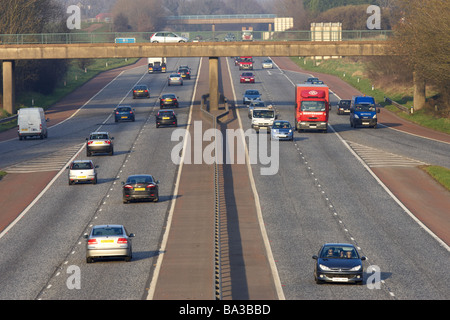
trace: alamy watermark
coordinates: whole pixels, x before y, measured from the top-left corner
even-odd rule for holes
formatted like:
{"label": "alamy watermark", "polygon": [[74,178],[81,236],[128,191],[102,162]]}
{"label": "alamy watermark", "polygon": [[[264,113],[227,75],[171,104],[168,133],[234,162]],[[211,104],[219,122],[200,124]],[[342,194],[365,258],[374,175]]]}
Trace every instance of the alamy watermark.
{"label": "alamy watermark", "polygon": [[[173,163],[179,165],[183,159],[185,164],[245,164],[247,160],[247,150],[244,139],[248,138],[248,160],[250,164],[262,164],[260,171],[261,175],[275,175],[279,169],[279,141],[265,134],[266,129],[261,131],[265,133],[258,134],[254,129],[249,129],[245,131],[241,129],[227,129],[224,135],[220,130],[211,128],[203,131],[202,125],[202,121],[194,121],[193,128],[193,138],[187,129],[177,129],[172,132],[171,141],[179,141],[172,150],[171,155],[171,159]],[[204,144],[210,142],[205,147]]]}
{"label": "alamy watermark", "polygon": [[81,11],[79,6],[75,5],[69,5],[67,9],[66,13],[71,14],[66,21],[66,24],[67,28],[71,30],[76,29],[81,29]]}
{"label": "alamy watermark", "polygon": [[379,29],[377,30],[381,29],[381,10],[379,6],[375,5],[370,5],[369,7],[368,5],[366,12],[367,14],[371,14],[367,20],[366,23],[367,28],[370,30]]}

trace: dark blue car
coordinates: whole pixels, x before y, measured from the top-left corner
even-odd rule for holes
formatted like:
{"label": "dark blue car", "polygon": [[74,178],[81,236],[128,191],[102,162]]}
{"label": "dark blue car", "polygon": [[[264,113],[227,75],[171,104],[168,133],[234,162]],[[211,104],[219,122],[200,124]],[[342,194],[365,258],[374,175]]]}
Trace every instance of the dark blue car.
{"label": "dark blue car", "polygon": [[323,245],[319,251],[318,255],[314,255],[313,257],[316,261],[314,276],[316,283],[331,282],[353,283],[362,284],[363,282],[363,268],[362,261],[366,260],[365,256],[360,256],[354,245],[345,243],[328,243]]}
{"label": "dark blue car", "polygon": [[243,96],[243,104],[245,105],[249,104],[253,101],[261,100],[261,95],[259,91],[255,89],[249,89],[247,90],[246,90]]}
{"label": "dark blue car", "polygon": [[119,106],[114,109],[115,122],[123,121],[126,120],[135,121],[135,114],[134,109],[131,108],[131,106]]}

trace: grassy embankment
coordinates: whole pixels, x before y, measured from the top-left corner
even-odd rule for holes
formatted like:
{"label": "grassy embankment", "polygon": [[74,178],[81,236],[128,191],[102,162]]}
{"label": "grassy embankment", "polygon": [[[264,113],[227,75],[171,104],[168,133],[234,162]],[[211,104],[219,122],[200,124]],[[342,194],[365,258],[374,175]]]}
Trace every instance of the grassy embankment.
{"label": "grassy embankment", "polygon": [[[327,60],[316,66],[313,60],[301,58],[293,57],[292,60],[300,67],[305,70],[322,73],[331,74],[337,76],[357,89],[364,94],[374,97],[376,101],[390,111],[407,120],[428,128],[445,133],[450,134],[450,118],[436,117],[433,113],[426,109],[417,111],[412,114],[406,113],[391,105],[387,105],[384,101],[384,97],[389,97],[394,101],[410,109],[413,103],[413,99],[412,88],[377,88],[372,86],[372,82],[365,74],[364,64],[361,62],[356,62],[344,59],[333,59]],[[420,167],[448,190],[450,191],[450,169],[443,167],[430,165]]]}

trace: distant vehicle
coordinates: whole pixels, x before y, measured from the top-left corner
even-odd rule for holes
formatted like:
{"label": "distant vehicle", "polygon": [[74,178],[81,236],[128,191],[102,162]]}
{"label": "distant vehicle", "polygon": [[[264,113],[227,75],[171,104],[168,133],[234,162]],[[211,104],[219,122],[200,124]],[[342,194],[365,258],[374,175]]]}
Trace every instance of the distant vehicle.
{"label": "distant vehicle", "polygon": [[85,234],[84,237],[87,241],[86,248],[86,263],[93,263],[95,258],[107,258],[124,257],[125,261],[128,262],[132,260],[132,243],[131,238],[136,236],[132,233],[128,233],[123,225],[95,225],[92,229],[89,234]]}
{"label": "distant vehicle", "polygon": [[166,109],[164,110],[160,110],[157,114],[155,118],[156,118],[156,128],[158,128],[162,125],[177,126],[177,117],[173,109]]}
{"label": "distant vehicle", "polygon": [[165,93],[167,94],[162,94],[160,98],[160,108],[173,107],[178,108],[179,106],[178,98],[175,94],[171,93]]}
{"label": "distant vehicle", "polygon": [[175,74],[170,74],[170,76],[168,78],[168,86],[174,85],[183,85],[183,79],[181,75],[177,73],[173,73]]}
{"label": "distant vehicle", "polygon": [[69,185],[79,182],[90,182],[93,184],[97,184],[97,174],[96,170],[97,166],[94,166],[94,163],[90,160],[73,160],[67,168],[69,170],[68,175],[68,181]]}
{"label": "distant vehicle", "polygon": [[166,71],[166,59],[163,57],[158,57],[154,58],[148,58],[148,73],[160,72],[165,73]]}
{"label": "distant vehicle", "polygon": [[263,60],[262,64],[262,68],[265,69],[272,69],[273,67],[273,63],[271,59],[266,59],[264,60]]}
{"label": "distant vehicle", "polygon": [[136,175],[131,175],[127,178],[126,182],[122,182],[123,188],[123,203],[128,203],[133,200],[151,200],[155,202],[159,200],[159,192],[158,188],[159,180],[155,180],[152,175],[144,174],[140,174]]}
{"label": "distant vehicle", "polygon": [[363,268],[362,261],[366,260],[366,257],[360,256],[354,245],[343,243],[327,243],[322,246],[317,255],[312,256],[316,261],[314,272],[314,276],[316,283],[331,282],[339,282],[363,284]]}
{"label": "distant vehicle", "polygon": [[232,33],[226,33],[228,34],[224,37],[224,41],[228,42],[235,41],[236,41],[236,38],[234,34]]}
{"label": "distant vehicle", "polygon": [[260,100],[261,100],[261,94],[258,90],[254,89],[249,89],[247,90],[246,90],[243,96],[243,104],[246,105],[246,104],[250,104],[251,101]]}
{"label": "distant vehicle", "polygon": [[325,83],[321,80],[314,80],[307,83],[314,84],[323,84]]}
{"label": "distant vehicle", "polygon": [[146,85],[138,84],[140,85],[136,85],[133,89],[133,99],[140,97],[143,97],[150,98],[150,92],[147,86]]}
{"label": "distant vehicle", "polygon": [[191,68],[187,65],[181,65],[178,67],[178,71],[180,69],[188,69],[190,73],[192,72]]}
{"label": "distant vehicle", "polygon": [[180,36],[175,33],[168,31],[160,31],[162,32],[157,32],[151,35],[150,40],[150,42],[155,43],[160,43],[158,42],[165,43],[181,43],[190,41],[187,38]]}
{"label": "distant vehicle", "polygon": [[183,79],[185,79],[189,80],[191,77],[189,69],[185,68],[179,68],[177,72]]}
{"label": "distant vehicle", "polygon": [[253,32],[248,30],[244,30],[243,32],[242,30],[242,41],[253,41]]}
{"label": "distant vehicle", "polygon": [[310,77],[304,82],[307,83],[312,83],[314,81],[318,81],[320,80],[316,77]]}
{"label": "distant vehicle", "polygon": [[243,72],[240,77],[240,83],[255,83],[255,77],[253,73],[251,72]]}
{"label": "distant vehicle", "polygon": [[43,108],[34,107],[32,108],[22,108],[17,111],[18,116],[17,120],[18,126],[18,132],[19,140],[25,139],[28,137],[37,136],[41,139],[48,138],[48,131],[46,121],[49,120],[45,118],[45,114]]}
{"label": "distant vehicle", "polygon": [[238,64],[239,66],[239,70],[253,70],[253,58],[250,56],[243,56],[239,58],[239,62]]}
{"label": "distant vehicle", "polygon": [[127,120],[133,121],[134,123],[135,119],[135,114],[134,109],[130,106],[119,106],[115,108],[113,112],[114,113],[115,121],[116,122]]}
{"label": "distant vehicle", "polygon": [[92,132],[87,140],[86,147],[86,156],[90,156],[94,153],[107,153],[112,156],[114,153],[114,149],[112,139],[113,141],[114,137],[110,137],[108,132]]}
{"label": "distant vehicle", "polygon": [[299,133],[303,130],[319,130],[326,133],[328,129],[329,105],[329,88],[325,85],[303,84],[298,84],[295,89],[295,109],[294,113],[295,117],[295,126]]}
{"label": "distant vehicle", "polygon": [[271,128],[271,139],[276,140],[293,140],[293,133],[294,129],[289,122],[290,121],[284,120],[275,120]]}
{"label": "distant vehicle", "polygon": [[377,114],[381,110],[376,107],[375,98],[368,96],[353,96],[351,101],[350,108],[350,126],[355,128],[358,126],[364,126],[371,127],[375,129],[377,126]]}
{"label": "distant vehicle", "polygon": [[350,112],[350,108],[351,100],[340,100],[337,107],[337,114],[340,115],[345,114],[349,114]]}

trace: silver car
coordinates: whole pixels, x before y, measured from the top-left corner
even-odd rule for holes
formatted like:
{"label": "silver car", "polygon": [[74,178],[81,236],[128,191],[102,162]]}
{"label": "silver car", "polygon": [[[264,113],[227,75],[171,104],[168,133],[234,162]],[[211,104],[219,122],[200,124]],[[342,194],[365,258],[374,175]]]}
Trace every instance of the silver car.
{"label": "silver car", "polygon": [[269,68],[267,69],[271,69],[273,68],[273,64],[272,60],[268,59],[265,59],[262,63],[262,68],[264,69]]}
{"label": "silver car", "polygon": [[168,77],[168,86],[176,84],[177,85],[183,85],[183,79],[181,75],[177,73],[173,74],[169,74],[171,75]]}
{"label": "silver car", "polygon": [[69,185],[79,182],[90,182],[93,184],[97,184],[97,174],[96,170],[97,166],[94,166],[94,163],[90,160],[75,160],[66,168],[69,170],[68,175],[68,181]]}
{"label": "silver car", "polygon": [[110,155],[114,155],[113,141],[114,137],[110,137],[108,132],[92,132],[88,138],[86,138],[86,154],[89,158],[93,153],[107,153]]}
{"label": "silver car", "polygon": [[85,234],[84,236],[87,241],[86,248],[86,263],[93,263],[95,258],[122,257],[128,262],[132,260],[132,243],[131,238],[135,236],[133,233],[128,234],[128,233],[123,225],[95,225],[89,234]]}
{"label": "silver car", "polygon": [[158,42],[165,43],[177,43],[188,42],[188,39],[184,37],[178,35],[172,32],[168,31],[160,31],[162,32],[157,32],[153,34],[150,38],[150,42],[155,43],[160,43]]}

